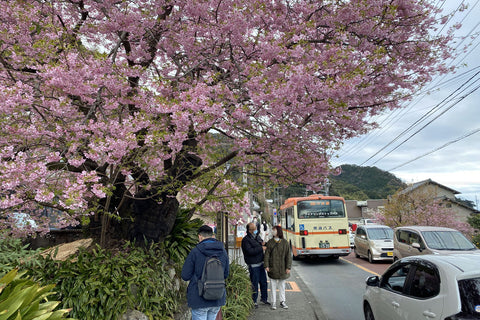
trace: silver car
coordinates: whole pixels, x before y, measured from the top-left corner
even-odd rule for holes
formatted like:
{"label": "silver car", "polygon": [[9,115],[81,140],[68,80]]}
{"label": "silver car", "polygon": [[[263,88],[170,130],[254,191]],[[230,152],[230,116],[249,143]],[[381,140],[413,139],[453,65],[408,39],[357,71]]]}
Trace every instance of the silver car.
{"label": "silver car", "polygon": [[394,235],[394,260],[413,255],[438,254],[465,253],[480,253],[479,249],[459,231],[454,229],[442,227],[428,226],[404,226],[395,228]]}
{"label": "silver car", "polygon": [[367,286],[363,298],[363,312],[366,320],[414,320],[418,319],[459,320],[480,319],[480,255],[470,254],[460,254],[438,255],[427,255],[406,257],[397,261],[388,268],[382,276],[370,276],[366,282]]}
{"label": "silver car", "polygon": [[393,230],[387,226],[374,224],[360,225],[357,228],[354,240],[354,250],[356,257],[366,257],[370,263],[372,263],[377,260],[393,260]]}

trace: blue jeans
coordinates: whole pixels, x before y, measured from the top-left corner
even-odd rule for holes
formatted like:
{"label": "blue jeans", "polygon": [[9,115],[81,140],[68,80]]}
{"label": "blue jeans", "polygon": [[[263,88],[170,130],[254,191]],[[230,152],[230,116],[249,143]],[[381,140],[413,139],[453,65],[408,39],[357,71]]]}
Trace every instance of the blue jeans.
{"label": "blue jeans", "polygon": [[267,292],[268,288],[267,281],[266,272],[264,268],[263,263],[261,266],[252,268],[253,267],[249,266],[250,279],[252,284],[252,292],[253,290],[252,297],[255,304],[257,302],[258,294],[258,286],[260,283],[261,301],[267,301],[268,297],[268,293]]}
{"label": "blue jeans", "polygon": [[220,310],[221,306],[217,306],[213,307],[210,307],[193,309],[191,310],[192,316],[192,320],[215,320],[217,315]]}

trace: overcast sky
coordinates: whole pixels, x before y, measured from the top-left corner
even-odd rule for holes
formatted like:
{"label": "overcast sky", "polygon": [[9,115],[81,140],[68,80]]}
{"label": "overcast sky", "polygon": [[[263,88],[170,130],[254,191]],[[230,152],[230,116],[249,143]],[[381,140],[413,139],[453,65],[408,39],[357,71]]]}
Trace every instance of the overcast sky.
{"label": "overcast sky", "polygon": [[[456,32],[459,57],[450,63],[461,67],[455,73],[435,78],[427,88],[431,93],[422,92],[402,109],[387,113],[378,118],[379,128],[366,135],[347,141],[344,146],[338,153],[339,158],[333,161],[333,165],[350,164],[365,166],[374,166],[390,172],[407,183],[430,179],[460,192],[459,197],[473,201],[479,209],[480,201],[480,46],[480,7],[479,0],[468,0],[469,6],[467,10],[456,14],[449,24],[462,22],[462,27]],[[437,0],[438,4],[447,12],[455,11],[462,1],[458,0]],[[470,44],[466,51],[462,50],[466,44]],[[469,36],[462,42],[461,36]]]}

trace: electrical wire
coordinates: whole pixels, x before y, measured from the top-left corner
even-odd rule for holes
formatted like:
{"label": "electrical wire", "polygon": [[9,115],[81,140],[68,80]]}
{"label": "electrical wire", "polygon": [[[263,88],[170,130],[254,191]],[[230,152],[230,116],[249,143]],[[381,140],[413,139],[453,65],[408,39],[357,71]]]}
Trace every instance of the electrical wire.
{"label": "electrical wire", "polygon": [[429,88],[424,89],[415,95],[419,97],[419,99],[415,101],[410,103],[407,107],[403,108],[401,113],[394,117],[396,111],[402,110],[401,109],[397,109],[393,112],[388,113],[387,116],[382,119],[378,120],[378,127],[360,138],[360,141],[355,144],[351,144],[347,149],[342,150],[342,153],[338,155],[339,160],[348,156],[349,153],[355,153],[354,150],[360,150],[369,142],[376,137],[380,136],[383,132],[387,131],[396,123],[402,119],[405,115],[409,113],[412,108],[420,103],[423,98],[430,94],[434,91],[436,91],[452,82],[457,80],[480,68],[480,65],[472,69],[467,71],[437,85],[437,87],[429,89]]}
{"label": "electrical wire", "polygon": [[[399,134],[392,140],[379,150],[371,156],[360,165],[361,166],[369,161],[393,144],[398,140],[404,135],[410,131],[416,126],[439,110],[445,103],[449,102],[451,97],[459,91],[480,73],[480,71],[478,71],[453,92],[432,108],[428,112],[418,119],[411,125],[406,129]],[[378,160],[373,163],[373,165],[396,149],[403,144],[420,131],[430,124],[440,116],[457,104],[458,102],[449,107],[445,110],[439,115],[418,130],[408,138],[400,143],[399,145]],[[479,79],[475,80],[479,82]]]}
{"label": "electrical wire", "polygon": [[387,169],[388,172],[393,171],[397,169],[415,161],[433,153],[442,149],[452,144],[462,140],[466,138],[479,132],[480,132],[480,128],[478,128],[474,130],[455,139],[448,142],[443,145],[432,150],[426,153],[416,157],[413,159],[403,163],[395,167],[388,170]]}
{"label": "electrical wire", "polygon": [[437,119],[449,110],[455,106],[461,101],[474,92],[480,88],[480,85],[474,89],[467,94],[463,96],[456,102],[443,111],[433,119],[419,129],[411,135],[408,138],[404,140],[394,148],[387,153],[379,159],[374,162],[373,164],[375,164],[379,161],[383,159],[397,149],[406,142],[408,141],[414,136],[424,129],[434,121]]}

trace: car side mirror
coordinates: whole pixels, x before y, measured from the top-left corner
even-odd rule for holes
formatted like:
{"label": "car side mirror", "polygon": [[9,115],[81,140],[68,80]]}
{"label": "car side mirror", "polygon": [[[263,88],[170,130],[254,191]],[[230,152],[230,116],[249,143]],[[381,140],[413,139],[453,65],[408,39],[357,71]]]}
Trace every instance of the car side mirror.
{"label": "car side mirror", "polygon": [[418,249],[421,253],[422,251],[420,244],[416,242],[413,242],[411,245],[412,247]]}
{"label": "car side mirror", "polygon": [[366,239],[366,236],[364,235],[359,236],[363,239]]}
{"label": "car side mirror", "polygon": [[367,278],[366,281],[367,286],[379,286],[380,281],[378,276],[371,276]]}

